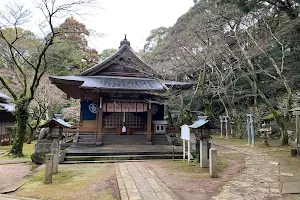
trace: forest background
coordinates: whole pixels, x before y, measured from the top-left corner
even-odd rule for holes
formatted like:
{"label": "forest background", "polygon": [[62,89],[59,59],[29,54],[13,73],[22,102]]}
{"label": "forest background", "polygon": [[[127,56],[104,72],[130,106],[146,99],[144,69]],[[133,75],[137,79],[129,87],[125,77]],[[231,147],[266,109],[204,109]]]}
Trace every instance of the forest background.
{"label": "forest background", "polygon": [[[197,115],[207,115],[218,120],[220,115],[229,115],[233,134],[242,137],[246,131],[246,114],[254,113],[256,126],[260,125],[260,120],[263,116],[272,115],[277,123],[282,137],[282,144],[287,144],[288,140],[287,130],[293,120],[289,110],[298,105],[300,100],[299,82],[300,40],[299,8],[300,0],[212,0],[200,1],[194,0],[194,6],[177,20],[173,27],[162,27],[152,30],[146,41],[144,48],[137,53],[166,79],[196,82],[195,87],[178,95],[170,94],[170,100],[166,103],[167,107],[166,117],[171,122],[180,125],[184,123],[190,124],[196,119]],[[88,46],[87,38],[92,32],[82,23],[73,17],[67,17],[63,23],[56,27],[49,20],[53,15],[46,13],[47,24],[51,27],[50,32],[42,38],[29,30],[24,30],[19,26],[28,13],[20,7],[8,7],[6,11],[12,11],[1,15],[0,40],[0,91],[10,95],[17,108],[16,117],[25,119],[17,127],[18,134],[24,135],[19,139],[31,142],[33,131],[42,120],[46,120],[55,113],[62,113],[65,119],[75,121],[79,119],[79,106],[78,101],[70,99],[48,81],[48,75],[74,75],[94,65],[110,56],[117,49],[107,49],[100,53]],[[66,11],[71,14],[71,7],[84,2],[91,6],[92,1],[78,1],[77,4],[60,7],[59,12]],[[47,12],[47,4],[41,4],[40,8]],[[20,148],[15,147],[15,153],[20,154]],[[45,52],[41,51],[42,47],[47,47]],[[23,112],[28,107],[29,113]],[[25,134],[24,129],[30,130]],[[17,113],[20,107],[22,112]]]}

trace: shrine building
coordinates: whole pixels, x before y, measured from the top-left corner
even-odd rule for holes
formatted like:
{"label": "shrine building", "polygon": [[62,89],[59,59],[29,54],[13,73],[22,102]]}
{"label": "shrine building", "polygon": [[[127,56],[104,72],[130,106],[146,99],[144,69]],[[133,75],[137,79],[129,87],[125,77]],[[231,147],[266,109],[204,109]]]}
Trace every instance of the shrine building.
{"label": "shrine building", "polygon": [[130,46],[130,42],[125,38],[120,44],[118,51],[102,62],[88,69],[77,75],[69,76],[50,76],[51,83],[55,85],[70,97],[76,99],[80,99],[80,123],[75,131],[79,133],[96,133],[95,144],[102,145],[104,134],[114,134],[119,135],[123,133],[130,135],[144,135],[145,140],[144,143],[148,144],[152,144],[152,136],[153,132],[165,134],[164,107],[163,103],[168,97],[169,92],[191,88],[193,84],[180,82],[165,80],[145,62],[136,55]]}

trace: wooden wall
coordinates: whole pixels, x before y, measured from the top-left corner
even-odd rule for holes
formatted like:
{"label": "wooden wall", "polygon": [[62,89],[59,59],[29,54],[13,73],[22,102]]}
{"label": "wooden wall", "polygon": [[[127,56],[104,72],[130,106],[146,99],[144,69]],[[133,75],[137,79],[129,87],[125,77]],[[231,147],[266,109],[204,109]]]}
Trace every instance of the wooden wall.
{"label": "wooden wall", "polygon": [[0,112],[0,135],[4,135],[6,134],[5,127],[8,126],[13,126],[15,124],[15,120],[12,114],[7,112]]}
{"label": "wooden wall", "polygon": [[6,134],[5,127],[8,126],[12,126],[16,123],[13,121],[6,120],[6,121],[1,120],[0,123],[0,135],[5,135]]}

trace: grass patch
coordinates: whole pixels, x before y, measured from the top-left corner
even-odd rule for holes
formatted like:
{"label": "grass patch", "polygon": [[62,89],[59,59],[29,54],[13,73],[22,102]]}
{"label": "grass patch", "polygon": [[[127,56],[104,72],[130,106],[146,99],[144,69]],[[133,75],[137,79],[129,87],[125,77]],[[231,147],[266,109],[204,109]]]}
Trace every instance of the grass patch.
{"label": "grass patch", "polygon": [[116,199],[116,195],[115,195],[118,191],[115,190],[116,186],[116,179],[114,171],[114,164],[76,164],[74,165],[59,165],[59,173],[53,175],[51,184],[44,184],[45,169],[42,169],[37,173],[24,185],[14,193],[14,195],[34,198],[39,199],[67,200],[80,199],[90,200],[95,199],[100,199],[111,200]]}
{"label": "grass patch", "polygon": [[300,195],[298,194],[292,194],[288,195],[285,195],[284,198],[286,200],[299,200],[300,199]]}
{"label": "grass patch", "polygon": [[[35,152],[34,151],[36,142],[37,141],[34,141],[30,144],[24,143],[23,146],[23,152],[24,156],[22,157],[19,158],[23,160],[28,160],[29,162],[30,158],[30,155]],[[8,152],[6,153],[7,152],[0,154],[0,160],[10,160],[15,159],[17,158],[9,155],[8,156]],[[9,151],[12,147],[12,145],[8,145],[10,146],[0,146],[0,150]]]}
{"label": "grass patch", "polygon": [[219,156],[217,158],[217,162],[216,171],[219,173],[223,172],[228,166],[228,161],[226,159],[222,158]]}
{"label": "grass patch", "polygon": [[[245,137],[241,139],[239,138],[229,136],[229,138],[228,139],[222,138],[221,139],[219,135],[212,135],[212,141],[218,143],[218,144],[231,145],[247,145],[248,143],[248,138],[245,138]],[[268,139],[268,140],[270,147],[277,147],[281,146],[281,142],[278,138],[277,140],[273,139]],[[255,147],[266,148],[264,147],[269,148],[263,143],[263,139],[261,138],[255,138]]]}
{"label": "grass patch", "polygon": [[[209,172],[209,168],[201,168],[199,163],[195,160],[192,160],[189,165],[186,159],[185,161],[182,160],[177,160],[175,161],[169,161],[169,164],[170,170],[179,174],[187,176],[192,176],[196,178],[207,179],[205,178],[210,178]],[[218,173],[222,173],[228,166],[228,160],[222,156],[218,156],[217,159],[217,165],[216,169]]]}
{"label": "grass patch", "polygon": [[[83,171],[79,170],[64,169],[60,171],[62,172],[53,175],[52,179],[56,181],[54,182],[58,184],[66,183],[70,181],[77,176],[81,176],[79,175],[83,174]],[[36,182],[40,182],[40,183],[44,181],[45,175],[45,169],[42,169],[30,179],[30,182],[34,183]]]}
{"label": "grass patch", "polygon": [[236,145],[247,145],[248,143],[247,139],[245,138],[241,139],[233,137],[229,137],[228,139],[222,138],[221,139],[219,135],[212,135],[212,141],[217,143],[220,144]]}

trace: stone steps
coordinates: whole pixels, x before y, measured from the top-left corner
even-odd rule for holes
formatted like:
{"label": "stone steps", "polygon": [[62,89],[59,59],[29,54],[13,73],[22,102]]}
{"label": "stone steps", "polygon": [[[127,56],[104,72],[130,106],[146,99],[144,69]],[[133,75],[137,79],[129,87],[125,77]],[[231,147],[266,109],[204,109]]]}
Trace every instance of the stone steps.
{"label": "stone steps", "polygon": [[102,136],[102,140],[103,144],[107,145],[114,144],[118,144],[135,145],[142,145],[146,143],[146,136],[145,134],[141,135],[125,135],[107,134],[103,134]]}
{"label": "stone steps", "polygon": [[[74,164],[89,163],[115,163],[130,162],[145,162],[145,160],[104,160],[100,161],[66,161],[62,163],[65,164]],[[174,159],[175,161],[182,160],[182,156],[180,159]],[[166,160],[164,159],[159,159],[162,160]]]}
{"label": "stone steps", "polygon": [[164,134],[160,134],[162,135],[152,135],[152,144],[155,145],[168,145],[170,144],[168,140],[166,135]]}
{"label": "stone steps", "polygon": [[78,139],[76,145],[92,145],[96,144],[96,135],[95,133],[91,133],[89,134],[80,134],[78,135]]}
{"label": "stone steps", "polygon": [[[144,160],[163,159],[173,159],[173,154],[163,154],[159,155],[123,155],[105,156],[66,156],[64,162],[77,161],[85,162],[86,161],[113,161],[117,160],[119,161],[138,160]],[[176,154],[174,154],[174,159],[181,159],[182,157],[182,155]]]}
{"label": "stone steps", "polygon": [[[66,152],[66,156],[110,156],[127,155],[160,155],[169,154],[173,154],[172,150],[164,151],[148,151],[144,150],[146,151],[129,151],[119,152],[109,151],[105,152],[101,151],[97,152],[84,152],[86,151],[78,152]],[[174,151],[175,156],[177,154],[182,155],[182,151],[176,150],[177,151]],[[145,148],[147,147],[145,144]]]}
{"label": "stone steps", "polygon": [[[135,150],[126,150],[122,151],[122,147],[120,145],[121,151],[120,149],[116,151],[112,149],[99,151],[92,150],[88,151],[84,149],[81,151],[74,152],[70,151],[66,151],[63,164],[64,163],[88,162],[111,162],[120,161],[141,160],[164,159],[182,159],[182,151],[178,149],[172,150],[174,149],[154,149],[147,149],[148,144],[144,146],[144,149],[140,149],[140,151],[138,151],[139,145],[137,145],[137,149]],[[149,147],[152,146],[151,144]]]}
{"label": "stone steps", "polygon": [[113,163],[128,162],[142,162],[145,160],[102,160],[100,161],[64,161],[63,164],[73,164],[88,163]]}

